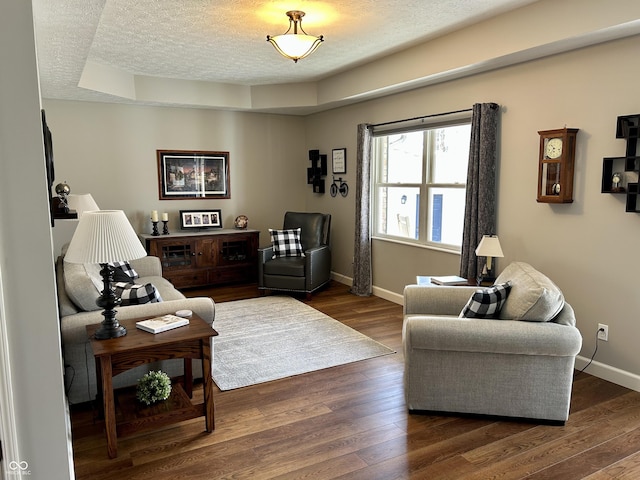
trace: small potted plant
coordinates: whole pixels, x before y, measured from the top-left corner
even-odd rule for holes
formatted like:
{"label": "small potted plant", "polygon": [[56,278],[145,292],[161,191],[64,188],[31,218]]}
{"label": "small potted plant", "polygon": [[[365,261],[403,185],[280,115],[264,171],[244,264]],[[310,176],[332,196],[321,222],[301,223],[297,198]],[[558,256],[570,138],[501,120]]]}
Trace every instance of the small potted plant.
{"label": "small potted plant", "polygon": [[166,400],[169,396],[172,388],[170,379],[168,375],[161,371],[151,371],[146,374],[138,381],[136,393],[136,398],[141,402],[147,405],[151,405],[157,402]]}

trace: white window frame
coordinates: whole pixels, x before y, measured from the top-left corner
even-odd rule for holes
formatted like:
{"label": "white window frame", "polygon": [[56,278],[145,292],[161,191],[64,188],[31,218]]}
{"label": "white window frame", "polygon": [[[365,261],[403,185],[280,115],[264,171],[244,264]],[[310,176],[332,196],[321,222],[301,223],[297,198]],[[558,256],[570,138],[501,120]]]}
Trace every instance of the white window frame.
{"label": "white window frame", "polygon": [[[471,112],[464,111],[449,115],[445,115],[383,125],[379,128],[374,127],[373,136],[373,162],[371,186],[372,232],[373,238],[455,253],[461,253],[461,245],[448,244],[441,242],[433,242],[428,240],[431,218],[431,206],[429,202],[429,191],[433,188],[460,189],[466,193],[466,178],[464,183],[436,183],[431,181],[431,175],[435,158],[432,154],[433,142],[433,135],[424,135],[424,142],[422,164],[422,176],[421,183],[395,183],[379,182],[381,168],[383,168],[382,159],[378,151],[382,137],[394,134],[433,130],[437,128],[471,124]],[[382,233],[377,221],[381,218],[378,197],[379,189],[385,187],[397,187],[418,188],[420,193],[418,238]]]}

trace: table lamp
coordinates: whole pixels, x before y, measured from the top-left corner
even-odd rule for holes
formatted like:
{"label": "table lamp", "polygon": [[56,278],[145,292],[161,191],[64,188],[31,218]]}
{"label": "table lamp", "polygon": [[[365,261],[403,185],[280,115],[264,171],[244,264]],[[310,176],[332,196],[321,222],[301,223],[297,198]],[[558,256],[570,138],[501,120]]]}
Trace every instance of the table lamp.
{"label": "table lamp", "polygon": [[504,257],[498,237],[495,235],[484,235],[475,251],[476,255],[480,257],[486,257],[486,263],[479,278],[480,278],[480,282],[485,281],[495,281],[495,276],[493,271],[492,258],[495,257]]}
{"label": "table lamp", "polygon": [[98,263],[102,267],[100,272],[103,282],[103,290],[95,303],[100,307],[104,309],[102,326],[95,332],[95,337],[100,340],[124,336],[127,332],[125,327],[119,324],[114,308],[121,304],[121,300],[116,294],[111,285],[113,281],[113,267],[109,265],[110,262],[125,261],[141,258],[147,254],[130,223],[122,210],[84,211],[65,255],[65,261],[72,263]]}
{"label": "table lamp", "polygon": [[70,209],[75,210],[80,220],[84,212],[91,211],[96,211],[100,209],[90,193],[85,194],[69,194],[67,197],[67,201]]}

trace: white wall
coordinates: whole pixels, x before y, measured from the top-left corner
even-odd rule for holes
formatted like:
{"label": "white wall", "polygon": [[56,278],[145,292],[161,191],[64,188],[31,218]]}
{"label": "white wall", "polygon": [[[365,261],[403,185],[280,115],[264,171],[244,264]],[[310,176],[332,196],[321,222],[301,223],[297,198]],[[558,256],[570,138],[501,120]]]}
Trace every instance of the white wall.
{"label": "white wall", "polygon": [[73,478],[69,428],[62,376],[61,352],[53,267],[52,240],[49,220],[39,95],[31,6],[31,2],[13,1],[2,3],[0,18],[0,165],[0,272],[3,289],[0,300],[9,348],[9,352],[3,352],[3,358],[8,357],[12,383],[7,389],[12,393],[17,438],[2,438],[3,447],[11,442],[17,445],[16,457],[4,457],[2,475],[8,478],[20,478],[16,471],[9,468],[11,462],[18,462],[28,467],[22,478],[52,480]]}
{"label": "white wall", "polygon": [[[53,135],[57,181],[66,180],[74,193],[91,193],[101,209],[123,209],[138,233],[151,233],[150,210],[169,213],[169,232],[179,231],[179,209],[221,208],[224,228],[232,228],[236,215],[244,214],[249,217],[249,227],[261,230],[260,244],[269,243],[268,228],[281,227],[285,210],[305,209],[306,171],[307,157],[304,124],[299,117],[278,115],[178,108],[147,107],[98,103],[45,100],[44,104]],[[156,149],[229,151],[231,198],[218,200],[159,200]],[[56,255],[64,243],[69,241],[75,227],[74,222],[61,222],[53,229]]]}
{"label": "white wall", "polygon": [[[636,36],[574,51],[385,98],[313,115],[307,119],[308,145],[325,151],[344,146],[348,149],[348,177],[350,185],[355,186],[354,166],[356,125],[363,122],[376,123],[467,108],[478,102],[495,102],[501,105],[497,229],[505,255],[498,263],[499,269],[516,260],[528,262],[547,274],[559,285],[574,308],[584,340],[582,356],[590,358],[595,346],[597,323],[609,324],[609,341],[600,343],[596,359],[601,368],[590,370],[640,391],[640,358],[637,354],[637,340],[640,330],[636,317],[640,307],[640,297],[637,293],[637,272],[640,265],[638,242],[640,235],[640,215],[625,212],[624,197],[601,193],[602,157],[625,155],[625,141],[615,138],[616,116],[640,113],[640,98],[637,94],[637,80],[640,76],[640,63],[634,61],[640,48],[640,37]],[[574,189],[574,203],[563,205],[538,204],[536,200],[539,130],[566,127],[579,128]],[[419,274],[457,274],[459,258],[449,254],[374,241],[373,277],[375,286],[397,294]],[[354,195],[347,199],[308,198],[309,207],[331,211],[335,217],[334,246],[338,235],[341,247],[334,249],[334,271],[350,276],[353,235]]]}

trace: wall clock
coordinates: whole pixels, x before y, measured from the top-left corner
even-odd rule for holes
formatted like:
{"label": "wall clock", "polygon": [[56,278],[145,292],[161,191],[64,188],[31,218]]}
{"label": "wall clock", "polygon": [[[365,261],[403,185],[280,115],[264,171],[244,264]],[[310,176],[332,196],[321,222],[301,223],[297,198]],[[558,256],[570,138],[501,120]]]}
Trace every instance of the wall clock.
{"label": "wall clock", "polygon": [[539,131],[540,138],[537,201],[543,203],[573,203],[573,182],[576,140],[578,129],[568,128]]}

